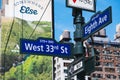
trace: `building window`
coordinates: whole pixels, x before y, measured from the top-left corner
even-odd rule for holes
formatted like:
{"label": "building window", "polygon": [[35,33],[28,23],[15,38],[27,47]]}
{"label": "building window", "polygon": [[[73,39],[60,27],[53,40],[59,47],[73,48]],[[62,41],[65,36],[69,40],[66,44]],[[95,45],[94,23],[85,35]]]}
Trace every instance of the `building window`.
{"label": "building window", "polygon": [[97,67],[96,66],[95,71],[102,71],[102,67]]}
{"label": "building window", "polygon": [[105,62],[104,61],[103,66],[114,67],[114,64],[111,62]]}
{"label": "building window", "polygon": [[7,0],[7,4],[9,4],[9,0]]}
{"label": "building window", "polygon": [[105,68],[105,72],[107,72],[114,73],[115,71],[115,69],[113,68]]}
{"label": "building window", "polygon": [[65,80],[68,80],[66,77]]}
{"label": "building window", "polygon": [[116,79],[116,76],[112,74],[106,74],[105,77],[109,79]]}
{"label": "building window", "polygon": [[56,75],[56,76],[60,76],[61,75],[61,71],[58,71]]}
{"label": "building window", "polygon": [[103,78],[103,74],[98,74],[94,73],[92,76],[92,77],[97,78]]}
{"label": "building window", "polygon": [[96,75],[99,77],[97,78],[102,78],[104,76],[101,74]]}
{"label": "building window", "polygon": [[57,64],[57,69],[61,68],[60,67],[60,63],[58,66]]}
{"label": "building window", "polygon": [[112,54],[112,52],[108,50],[104,51],[104,54]]}
{"label": "building window", "polygon": [[64,67],[69,67],[67,66],[71,63],[64,63]]}
{"label": "building window", "polygon": [[120,61],[120,56],[115,57],[116,60],[119,61]]}
{"label": "building window", "polygon": [[120,63],[118,63],[117,62],[116,67],[120,67]]}
{"label": "building window", "polygon": [[117,68],[117,72],[120,73],[120,68]]}
{"label": "building window", "polygon": [[67,69],[66,69],[64,69],[64,73],[66,73],[67,75],[68,71]]}
{"label": "building window", "polygon": [[59,80],[61,80],[61,78],[56,79]]}
{"label": "building window", "polygon": [[110,79],[110,74],[108,74],[104,76],[107,78]]}
{"label": "building window", "polygon": [[118,77],[120,80],[120,75]]}
{"label": "building window", "polygon": [[63,58],[63,60],[71,60],[68,58]]}
{"label": "building window", "polygon": [[56,64],[56,60],[52,60],[54,61],[54,64]]}
{"label": "building window", "polygon": [[108,56],[103,56],[103,59],[106,60],[112,60],[114,58],[112,56],[106,55]]}
{"label": "building window", "polygon": [[57,62],[59,62],[59,58],[57,58]]}
{"label": "building window", "polygon": [[120,52],[118,50],[117,52],[113,52],[114,55],[119,56],[120,56]]}

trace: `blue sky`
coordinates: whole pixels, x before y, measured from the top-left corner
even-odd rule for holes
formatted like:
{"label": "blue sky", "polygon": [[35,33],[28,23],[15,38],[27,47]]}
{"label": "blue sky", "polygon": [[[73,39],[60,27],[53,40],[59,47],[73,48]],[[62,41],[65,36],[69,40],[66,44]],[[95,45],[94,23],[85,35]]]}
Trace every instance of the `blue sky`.
{"label": "blue sky", "polygon": [[[66,0],[54,0],[55,14],[55,37],[57,41],[59,41],[59,37],[62,33],[63,31],[67,29],[68,30],[71,32],[71,36],[73,39],[73,32],[75,31],[73,23],[72,10],[72,8],[70,8],[66,7]],[[105,27],[107,34],[111,41],[112,40],[114,39],[114,35],[116,32],[116,25],[120,23],[120,14],[119,16],[120,12],[120,7],[119,9],[120,0],[96,0],[96,12],[99,11],[103,12],[101,11],[103,11],[110,6],[112,6],[112,23]],[[95,14],[94,12],[83,11],[83,17],[85,17],[85,21],[86,23],[90,20],[91,16]]]}
{"label": "blue sky", "polygon": [[3,0],[0,0],[0,8],[1,10],[2,1]]}

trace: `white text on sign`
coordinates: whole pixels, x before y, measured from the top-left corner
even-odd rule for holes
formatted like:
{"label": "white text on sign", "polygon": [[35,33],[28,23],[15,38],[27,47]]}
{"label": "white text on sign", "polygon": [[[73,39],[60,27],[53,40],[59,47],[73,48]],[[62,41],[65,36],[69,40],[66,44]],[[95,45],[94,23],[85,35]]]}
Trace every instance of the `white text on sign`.
{"label": "white text on sign", "polygon": [[85,34],[90,34],[92,30],[96,28],[98,26],[107,21],[107,15],[102,16],[104,17],[99,17],[99,19],[98,20],[100,21],[98,21],[94,20],[91,24],[90,22],[90,26],[89,24],[86,28],[85,26]]}

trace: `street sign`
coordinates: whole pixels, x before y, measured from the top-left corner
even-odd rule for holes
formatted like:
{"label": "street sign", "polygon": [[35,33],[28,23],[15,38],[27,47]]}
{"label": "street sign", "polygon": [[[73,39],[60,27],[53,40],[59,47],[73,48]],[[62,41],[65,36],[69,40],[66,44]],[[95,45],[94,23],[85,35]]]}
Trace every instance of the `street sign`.
{"label": "street sign", "polygon": [[112,16],[111,7],[108,8],[102,12],[99,11],[99,12],[94,15],[88,23],[83,26],[83,40],[85,40],[95,33],[96,32],[103,28],[109,24],[112,23]]}
{"label": "street sign", "polygon": [[20,41],[20,53],[27,54],[35,54],[39,55],[54,56],[67,57],[71,57],[72,55],[72,50],[71,52],[72,48],[72,43],[59,43],[54,40],[55,39],[45,38],[39,38],[36,40],[22,39]]}
{"label": "street sign", "polygon": [[95,5],[95,0],[67,0],[66,3],[67,7],[78,8],[85,10],[94,11],[96,10]]}
{"label": "street sign", "polygon": [[68,67],[68,78],[70,78],[84,71],[85,70],[84,67],[85,69],[84,64],[84,58],[83,57],[79,58],[79,59],[72,62]]}

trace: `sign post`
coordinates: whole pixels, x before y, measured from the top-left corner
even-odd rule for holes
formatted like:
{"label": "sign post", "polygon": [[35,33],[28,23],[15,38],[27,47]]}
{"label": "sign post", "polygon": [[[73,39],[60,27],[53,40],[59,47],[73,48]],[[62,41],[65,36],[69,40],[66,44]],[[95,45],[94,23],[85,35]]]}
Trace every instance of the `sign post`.
{"label": "sign post", "polygon": [[[95,61],[94,62],[94,57],[89,57],[87,58],[89,59],[85,58],[85,54],[84,54],[85,52],[83,44],[84,39],[85,40],[93,34],[106,26],[112,22],[111,13],[111,7],[110,7],[107,9],[105,11],[96,13],[87,24],[85,24],[84,19],[84,17],[82,15],[82,10],[86,10],[94,12],[96,11],[95,8],[96,10],[95,0],[67,0],[66,4],[68,8],[69,7],[73,8],[73,14],[72,14],[74,18],[74,23],[76,27],[74,33],[74,39],[75,43],[74,48],[74,53],[75,61],[74,61],[69,65],[68,70],[69,68],[68,76],[68,80],[71,80],[71,77],[75,76],[76,75],[77,75],[77,79],[84,80],[85,80],[85,75],[90,75],[95,69],[94,65]],[[91,64],[90,67],[87,65]]]}
{"label": "sign post", "polygon": [[[83,0],[67,0],[67,1],[66,3],[67,7],[72,7],[73,9],[73,13],[74,21],[73,21],[76,27],[74,33],[74,39],[75,43],[74,48],[74,53],[75,61],[72,63],[71,64],[69,67],[69,68],[71,71],[73,67],[73,70],[72,75],[68,74],[69,76],[68,80],[70,80],[72,76],[77,75],[77,79],[84,80],[85,80],[85,73],[84,69],[85,71],[84,67],[85,69],[84,64],[84,58],[85,60],[84,54],[85,52],[82,39],[83,35],[82,34],[82,27],[85,23],[84,21],[84,17],[82,16],[82,12],[83,8],[84,10],[93,11],[94,13],[95,9],[95,0],[85,0],[87,1]],[[79,60],[80,59],[82,60]]]}
{"label": "sign post", "polygon": [[77,9],[73,8],[73,16],[75,17],[74,20],[74,24],[76,25],[76,29],[74,33],[74,39],[76,43],[75,42],[74,49],[74,56],[76,57],[75,60],[76,61],[74,61],[70,64],[68,68],[69,70],[68,76],[68,80],[72,78],[71,77],[75,76],[76,75],[77,75],[77,79],[84,80],[85,80],[84,76],[86,75],[90,75],[95,69],[95,63],[94,56],[92,57],[85,58],[84,54],[85,52],[84,53],[83,41],[90,37],[92,35],[96,32],[103,28],[109,24],[112,23],[111,8],[110,6],[109,8],[108,8],[102,12],[100,12],[100,11],[95,14],[87,24],[84,24],[84,18],[82,16],[82,11],[81,9]]}

